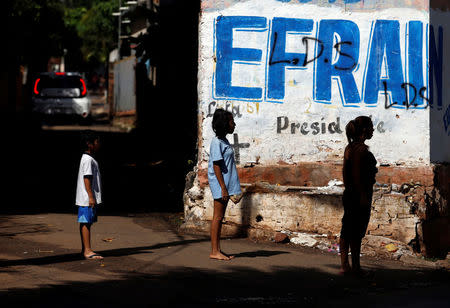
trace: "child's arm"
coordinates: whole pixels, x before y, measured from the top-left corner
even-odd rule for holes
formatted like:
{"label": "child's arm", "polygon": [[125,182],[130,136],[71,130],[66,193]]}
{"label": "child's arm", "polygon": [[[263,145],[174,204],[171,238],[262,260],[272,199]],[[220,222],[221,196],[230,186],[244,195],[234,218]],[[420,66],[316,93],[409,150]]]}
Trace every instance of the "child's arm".
{"label": "child's arm", "polygon": [[92,189],[92,176],[90,175],[85,175],[84,177],[84,181],[85,187],[89,197],[89,207],[94,207],[96,203]]}
{"label": "child's arm", "polygon": [[213,164],[214,174],[215,172],[216,178],[217,178],[222,191],[222,198],[226,203],[229,199],[229,195],[226,186],[224,182],[223,175],[220,168],[220,164],[218,164],[222,161],[214,161]]}

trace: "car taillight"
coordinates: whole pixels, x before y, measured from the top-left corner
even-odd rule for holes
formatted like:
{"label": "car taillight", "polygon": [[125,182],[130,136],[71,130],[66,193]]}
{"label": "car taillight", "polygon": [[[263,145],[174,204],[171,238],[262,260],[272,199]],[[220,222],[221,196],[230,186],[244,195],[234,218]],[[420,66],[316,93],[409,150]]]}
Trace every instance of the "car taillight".
{"label": "car taillight", "polygon": [[40,78],[38,78],[35,82],[34,88],[34,92],[37,96],[39,93],[39,92],[37,88],[38,84],[40,80]]}
{"label": "car taillight", "polygon": [[55,72],[55,76],[56,75],[62,76],[65,75],[65,72]]}
{"label": "car taillight", "polygon": [[85,96],[87,92],[86,85],[83,79],[80,78],[80,82],[82,83],[82,89],[81,96]]}

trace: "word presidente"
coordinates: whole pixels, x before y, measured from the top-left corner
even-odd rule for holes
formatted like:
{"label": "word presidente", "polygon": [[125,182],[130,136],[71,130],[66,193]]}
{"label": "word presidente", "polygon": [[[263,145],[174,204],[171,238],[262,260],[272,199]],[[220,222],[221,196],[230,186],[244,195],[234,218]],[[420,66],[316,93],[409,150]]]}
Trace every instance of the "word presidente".
{"label": "word presidente", "polygon": [[[215,23],[215,42],[216,66],[213,81],[213,96],[217,99],[254,100],[280,102],[285,98],[285,79],[286,69],[303,69],[310,64],[314,64],[312,97],[315,102],[331,103],[333,86],[338,86],[343,106],[358,106],[362,102],[368,105],[378,105],[379,95],[389,94],[389,107],[398,108],[423,108],[437,101],[437,107],[442,109],[443,28],[439,27],[436,38],[434,28],[414,19],[403,25],[397,20],[373,20],[368,46],[361,46],[361,36],[358,24],[350,20],[330,19],[317,21],[317,28],[313,19],[304,19],[275,17],[270,22],[266,17],[250,16],[219,16]],[[265,76],[258,76],[265,80],[264,87],[238,86],[232,79],[237,77],[232,74],[235,63],[251,66],[265,66]],[[242,47],[243,42],[236,48],[233,44],[235,31],[255,32],[267,32],[268,41],[264,49]],[[304,46],[304,52],[287,52],[287,36],[293,34],[303,36],[301,41]],[[358,88],[354,74],[360,67],[364,69],[362,86]],[[367,52],[366,63],[360,63],[360,52]],[[400,26],[405,27],[408,36],[401,35]],[[314,54],[308,54],[312,48],[308,48],[308,44],[314,44]],[[401,49],[401,44],[407,46],[404,53]],[[263,51],[267,56],[264,62]],[[428,68],[424,63],[429,60]],[[334,85],[333,80],[339,81]]]}
{"label": "word presidente", "polygon": [[[290,133],[293,134],[299,132],[303,135],[307,135],[311,132],[312,135],[325,134],[327,133],[334,134],[334,133],[341,134],[343,133],[340,122],[340,117],[337,117],[336,121],[328,123],[322,122],[314,122],[310,124],[307,122],[290,122],[287,116],[281,116],[277,118],[277,133],[279,134],[290,127]],[[384,126],[384,122],[380,121],[376,126],[377,131],[381,133],[385,132]],[[324,117],[320,120],[323,121]]]}

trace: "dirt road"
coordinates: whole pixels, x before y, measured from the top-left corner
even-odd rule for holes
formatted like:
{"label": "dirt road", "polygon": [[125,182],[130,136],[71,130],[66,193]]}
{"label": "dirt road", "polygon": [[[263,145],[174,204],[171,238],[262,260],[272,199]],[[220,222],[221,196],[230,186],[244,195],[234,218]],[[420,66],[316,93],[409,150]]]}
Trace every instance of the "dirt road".
{"label": "dirt road", "polygon": [[81,259],[79,252],[80,246],[78,228],[74,214],[37,214],[33,215],[0,215],[0,293],[2,305],[17,307],[109,307],[138,306],[219,307],[231,305],[245,305],[327,307],[362,305],[372,307],[448,307],[450,300],[449,290],[450,285],[449,272],[424,265],[406,265],[397,261],[362,257],[362,264],[373,272],[373,277],[366,279],[339,276],[338,255],[315,250],[272,243],[256,243],[246,239],[229,239],[222,242],[222,250],[237,256],[230,262],[213,261],[208,258],[210,244],[207,237],[182,235],[174,231],[181,218],[181,214],[152,214],[101,216],[98,223],[93,227],[93,248],[106,257],[103,262]]}

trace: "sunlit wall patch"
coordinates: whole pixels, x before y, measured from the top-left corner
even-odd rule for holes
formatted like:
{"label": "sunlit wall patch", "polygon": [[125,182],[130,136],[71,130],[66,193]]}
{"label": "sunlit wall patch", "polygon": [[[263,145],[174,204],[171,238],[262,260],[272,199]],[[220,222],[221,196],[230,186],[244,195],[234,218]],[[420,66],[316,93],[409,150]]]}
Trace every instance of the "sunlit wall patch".
{"label": "sunlit wall patch", "polygon": [[310,91],[312,100],[317,103],[332,104],[339,102],[344,107],[376,107],[383,103],[385,108],[410,109],[424,109],[435,100],[442,109],[442,27],[435,31],[430,27],[430,53],[428,49],[428,28],[422,21],[412,20],[406,22],[392,19],[378,19],[370,22],[370,34],[367,21],[361,22],[344,19],[324,19],[316,21],[310,19],[279,17],[270,18],[254,16],[221,16],[214,20],[214,53],[216,61],[212,78],[212,98],[216,100],[228,100],[283,103],[299,90],[303,98]]}

